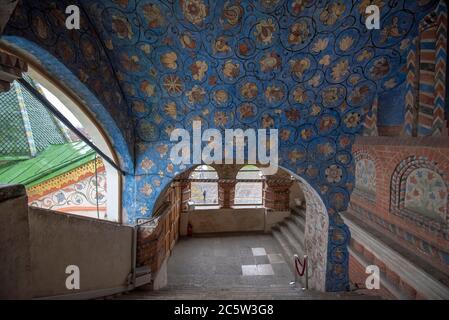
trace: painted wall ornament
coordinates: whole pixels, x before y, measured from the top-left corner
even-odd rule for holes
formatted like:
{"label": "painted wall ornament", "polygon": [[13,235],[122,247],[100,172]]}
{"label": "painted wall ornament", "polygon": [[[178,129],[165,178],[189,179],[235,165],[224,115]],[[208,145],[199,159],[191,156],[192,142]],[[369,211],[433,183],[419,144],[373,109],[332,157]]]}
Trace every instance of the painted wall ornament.
{"label": "painted wall ornament", "polygon": [[445,181],[447,180],[445,174],[440,171],[437,164],[429,160],[425,157],[419,157],[411,156],[402,160],[398,165],[392,175],[391,190],[390,209],[392,213],[419,225],[430,232],[439,234],[444,237],[447,237],[448,230],[447,228],[449,216],[448,215],[448,187]]}
{"label": "painted wall ornament", "polygon": [[370,200],[375,201],[376,191],[377,193],[376,184],[377,186],[376,177],[376,167],[375,162],[369,154],[365,152],[359,152],[355,154],[356,163],[355,172],[355,188],[354,192],[360,195],[364,198]]}
{"label": "painted wall ornament", "polygon": [[408,209],[424,215],[436,220],[440,220],[444,222],[446,220],[447,208],[447,199],[448,197],[446,184],[442,178],[437,172],[424,168],[420,168],[412,172],[407,178],[405,186],[406,187],[404,208]]}

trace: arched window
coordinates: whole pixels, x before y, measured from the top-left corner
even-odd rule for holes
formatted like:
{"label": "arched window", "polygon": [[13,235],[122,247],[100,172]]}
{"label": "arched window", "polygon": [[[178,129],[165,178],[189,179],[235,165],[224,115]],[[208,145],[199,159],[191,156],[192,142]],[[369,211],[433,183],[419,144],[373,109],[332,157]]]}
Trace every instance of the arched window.
{"label": "arched window", "polygon": [[[26,187],[30,206],[114,221],[120,221],[120,177],[118,172],[93,149],[59,121],[52,112],[21,83],[15,81],[8,92],[0,93],[0,122],[3,129],[0,133],[0,183],[22,184]],[[116,159],[114,152],[101,130],[87,112],[52,81],[30,67],[28,72],[22,77],[45,97],[60,113],[110,159]]]}
{"label": "arched window", "polygon": [[262,197],[262,192],[263,184],[261,180],[262,178],[262,173],[260,169],[255,166],[251,165],[247,165],[242,168],[238,173],[236,177],[237,182],[235,188],[234,205],[262,205],[263,202]]}
{"label": "arched window", "polygon": [[392,213],[409,220],[421,226],[426,228],[433,233],[437,232],[442,234],[443,236],[447,235],[448,215],[448,186],[445,181],[445,176],[438,168],[436,164],[423,157],[410,156],[399,163],[392,176],[391,185],[391,194],[390,209]]}
{"label": "arched window", "polygon": [[376,192],[376,169],[374,161],[370,158],[368,154],[362,153],[357,153],[355,156],[356,161],[355,176],[355,193],[363,197],[371,200],[375,200]]}
{"label": "arched window", "polygon": [[191,201],[196,205],[218,205],[218,175],[216,171],[213,167],[206,165],[200,165],[191,173],[190,178],[192,180],[191,185]]}
{"label": "arched window", "polygon": [[430,218],[436,220],[444,221],[446,213],[447,203],[447,188],[443,179],[437,172],[424,168],[420,168],[411,172],[406,181],[406,186],[404,204],[404,208],[413,211]]}

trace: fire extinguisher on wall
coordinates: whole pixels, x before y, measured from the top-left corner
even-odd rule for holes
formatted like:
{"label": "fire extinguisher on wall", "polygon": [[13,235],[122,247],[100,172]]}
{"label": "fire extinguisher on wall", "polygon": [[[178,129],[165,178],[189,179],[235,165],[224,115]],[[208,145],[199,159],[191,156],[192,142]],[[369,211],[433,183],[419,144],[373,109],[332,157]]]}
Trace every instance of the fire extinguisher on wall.
{"label": "fire extinguisher on wall", "polygon": [[191,223],[189,221],[187,228],[187,236],[192,237],[193,235],[193,227]]}

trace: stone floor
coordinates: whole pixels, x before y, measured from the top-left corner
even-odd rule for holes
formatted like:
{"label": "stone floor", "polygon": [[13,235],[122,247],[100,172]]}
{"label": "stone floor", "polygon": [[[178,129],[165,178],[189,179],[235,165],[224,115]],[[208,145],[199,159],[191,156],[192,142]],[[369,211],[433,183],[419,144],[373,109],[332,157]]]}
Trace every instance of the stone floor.
{"label": "stone floor", "polygon": [[374,299],[354,293],[322,293],[309,290],[305,291],[298,285],[291,287],[290,283],[294,277],[278,244],[271,234],[247,234],[243,235],[217,235],[206,237],[181,238],[175,247],[168,263],[168,286],[158,291],[138,290],[114,298],[121,299],[206,300],[298,300],[321,299]]}
{"label": "stone floor", "polygon": [[264,234],[251,234],[247,235],[183,238],[178,242],[168,263],[168,285],[186,285],[198,287],[214,287],[246,285],[264,286],[277,285],[287,285],[295,278],[281,253],[281,250],[274,238],[270,235]]}

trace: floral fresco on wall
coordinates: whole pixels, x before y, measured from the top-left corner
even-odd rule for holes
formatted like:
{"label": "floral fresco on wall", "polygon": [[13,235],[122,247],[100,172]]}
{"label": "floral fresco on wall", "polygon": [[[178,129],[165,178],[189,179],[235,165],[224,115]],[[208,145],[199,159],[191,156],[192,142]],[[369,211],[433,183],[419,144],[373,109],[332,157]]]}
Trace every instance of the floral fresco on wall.
{"label": "floral fresco on wall", "polygon": [[97,206],[99,211],[101,214],[101,218],[104,218],[106,211],[107,204],[106,187],[106,172],[102,171],[95,176],[89,177],[85,179],[81,180],[74,184],[66,186],[56,191],[52,192],[30,202],[29,205],[35,207],[70,213],[80,214],[91,217],[97,217]]}
{"label": "floral fresco on wall", "polygon": [[[136,174],[140,176],[135,186],[137,202],[148,210],[136,210],[136,216],[147,216],[152,213],[148,203],[154,202],[162,188],[177,174],[188,168],[173,165],[168,158],[171,145],[170,134],[176,127],[190,129],[193,120],[201,120],[203,128],[279,128],[281,165],[306,178],[321,194],[335,213],[343,209],[354,184],[354,171],[350,150],[353,139],[360,132],[365,113],[371,108],[375,96],[404,88],[406,56],[412,36],[416,31],[416,19],[434,6],[435,1],[375,1],[381,9],[383,29],[369,32],[364,25],[365,10],[371,1],[227,1],[188,0],[178,1],[123,1],[81,1],[104,42],[108,54],[117,70],[117,76],[135,118],[136,150]],[[143,187],[148,183],[152,184],[152,193]],[[404,114],[398,102],[398,115]]]}
{"label": "floral fresco on wall", "polygon": [[424,215],[432,219],[446,221],[447,201],[447,197],[448,197],[446,184],[439,174],[431,170],[424,168],[420,168],[415,170],[408,176],[406,181],[405,202],[404,204],[405,208]]}
{"label": "floral fresco on wall", "polygon": [[[23,4],[6,30],[7,34],[21,36],[39,44],[58,58],[97,95],[125,134],[129,135],[128,126],[133,125],[135,144],[135,173],[125,177],[123,202],[128,221],[133,224],[138,218],[151,216],[154,204],[160,193],[175,176],[189,167],[170,163],[170,134],[176,127],[191,130],[193,120],[201,120],[203,128],[256,128],[279,128],[280,150],[280,165],[304,178],[322,199],[328,214],[328,244],[325,283],[326,291],[344,290],[347,285],[347,245],[350,234],[337,213],[346,209],[355,181],[355,167],[351,149],[356,135],[361,133],[364,116],[371,108],[375,96],[380,96],[379,112],[387,109],[397,123],[403,120],[404,102],[393,98],[404,94],[406,73],[405,63],[411,40],[417,35],[417,22],[435,7],[436,1],[430,0],[361,0],[229,0],[223,1],[201,0],[158,0],[40,1],[22,0]],[[75,2],[81,6],[84,26],[83,32],[66,31],[60,24],[61,8]],[[374,3],[381,8],[381,30],[367,30],[364,22],[366,7]],[[392,99],[394,104],[381,105]]]}
{"label": "floral fresco on wall", "polygon": [[376,194],[376,170],[374,162],[372,160],[363,158],[356,161],[355,177],[356,179],[356,188],[362,191],[367,193]]}

